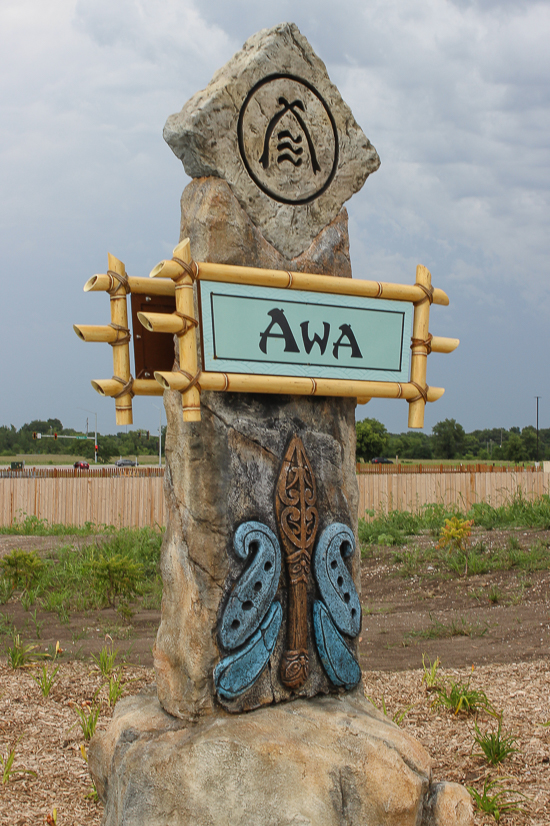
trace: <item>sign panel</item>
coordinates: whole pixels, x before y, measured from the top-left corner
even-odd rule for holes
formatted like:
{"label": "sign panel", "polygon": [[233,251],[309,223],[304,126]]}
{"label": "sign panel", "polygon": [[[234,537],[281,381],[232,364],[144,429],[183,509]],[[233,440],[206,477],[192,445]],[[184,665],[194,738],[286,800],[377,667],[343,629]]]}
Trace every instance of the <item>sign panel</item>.
{"label": "sign panel", "polygon": [[409,374],[410,342],[413,308],[408,302],[305,291],[288,292],[274,288],[200,280],[201,325],[203,371],[359,380],[407,382]]}

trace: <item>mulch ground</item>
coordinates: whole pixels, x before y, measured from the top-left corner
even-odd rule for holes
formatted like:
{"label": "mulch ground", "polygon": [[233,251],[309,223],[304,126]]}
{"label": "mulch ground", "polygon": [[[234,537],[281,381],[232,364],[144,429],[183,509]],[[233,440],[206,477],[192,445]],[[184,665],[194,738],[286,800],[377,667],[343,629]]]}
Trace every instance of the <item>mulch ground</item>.
{"label": "mulch ground", "polygon": [[[447,578],[439,574],[400,576],[394,560],[395,548],[375,548],[362,565],[363,628],[359,648],[366,695],[422,743],[432,758],[434,780],[453,780],[481,791],[485,781],[498,780],[504,787],[526,796],[518,804],[525,810],[502,813],[500,822],[508,826],[550,826],[550,724],[550,679],[547,654],[550,643],[550,572],[497,571],[483,576]],[[128,695],[154,682],[151,649],[159,619],[158,612],[138,612],[126,626],[110,610],[81,615],[72,611],[70,626],[54,617],[38,612],[43,625],[41,639],[32,638],[33,624],[16,598],[2,606],[2,613],[21,633],[25,643],[35,643],[44,651],[59,639],[65,652],[51,694],[45,699],[31,675],[40,673],[41,666],[12,670],[4,653],[6,633],[0,641],[0,782],[12,748],[14,754],[11,775],[0,787],[0,826],[34,826],[53,823],[54,808],[59,826],[101,826],[102,806],[95,798],[85,759],[86,745],[75,708],[89,710],[96,701],[102,705],[97,728],[106,728],[112,713],[104,680],[91,659],[107,642],[119,649],[119,672]],[[503,731],[516,737],[517,751],[494,769],[479,755],[474,739],[474,717],[434,706],[434,693],[426,691],[421,666],[423,652],[432,660],[440,656],[439,680],[465,681],[470,677],[470,688],[482,690],[502,717]],[[476,537],[488,547],[504,547],[512,539],[526,549],[535,541],[550,546],[550,532],[494,531]],[[0,537],[0,556],[14,547],[36,548],[40,554],[70,539],[54,537]],[[426,635],[437,621],[443,629],[456,622],[469,633]],[[498,722],[483,712],[476,718],[480,731],[495,730]],[[476,812],[476,826],[496,823],[493,817]],[[432,537],[414,540],[425,546],[435,543]],[[487,597],[490,592],[499,594],[497,603]]]}
{"label": "mulch ground", "polygon": [[[384,703],[388,716],[403,717],[399,725],[418,739],[432,756],[434,779],[454,781],[481,789],[486,778],[502,780],[504,786],[527,795],[522,804],[525,811],[503,815],[500,822],[512,825],[548,826],[550,822],[550,727],[543,726],[550,718],[548,665],[545,661],[527,663],[482,666],[473,670],[441,670],[441,676],[457,681],[471,676],[471,687],[484,690],[503,715],[503,728],[517,736],[518,751],[495,770],[476,754],[473,718],[432,706],[434,696],[422,682],[422,670],[364,673],[365,692],[380,709]],[[0,663],[0,752],[5,760],[12,747],[16,750],[10,781],[0,785],[0,823],[12,826],[28,826],[53,822],[53,809],[57,809],[58,826],[100,826],[103,805],[94,799],[92,786],[82,751],[86,746],[74,706],[88,710],[96,700],[102,704],[98,728],[107,727],[112,711],[108,704],[105,682],[98,670],[82,662],[61,662],[58,677],[48,697],[43,698],[28,669],[11,670],[4,661]],[[151,668],[123,666],[121,674],[127,693],[135,693],[155,679]],[[482,714],[477,719],[480,730],[497,726],[492,718]],[[476,813],[476,824],[495,823],[492,817]]]}

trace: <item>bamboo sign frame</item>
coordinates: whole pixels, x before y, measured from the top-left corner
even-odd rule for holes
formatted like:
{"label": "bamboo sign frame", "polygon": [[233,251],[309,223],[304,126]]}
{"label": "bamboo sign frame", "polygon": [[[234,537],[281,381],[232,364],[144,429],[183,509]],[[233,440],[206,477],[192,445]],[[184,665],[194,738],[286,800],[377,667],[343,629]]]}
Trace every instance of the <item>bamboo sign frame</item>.
{"label": "bamboo sign frame", "polygon": [[[138,320],[151,332],[172,333],[178,336],[179,371],[155,371],[155,380],[131,380],[127,364],[114,363],[113,379],[91,382],[99,393],[116,398],[117,424],[131,423],[131,400],[128,420],[128,395],[158,395],[168,388],[182,392],[183,421],[200,421],[200,390],[353,397],[362,404],[373,398],[403,398],[409,402],[408,427],[415,428],[423,427],[425,403],[438,400],[445,393],[443,388],[429,387],[426,383],[427,356],[431,352],[450,353],[459,345],[459,339],[432,336],[429,332],[430,304],[448,305],[449,299],[443,291],[431,286],[431,273],[423,266],[417,266],[415,284],[409,285],[360,280],[323,275],[198,262],[192,261],[189,238],[175,246],[172,259],[162,261],[150,272],[150,279],[128,278],[121,263],[109,255],[109,274],[95,276],[86,283],[84,290],[104,290],[110,292],[111,300],[126,297],[121,291],[169,295],[175,294],[176,313],[138,313]],[[372,381],[296,376],[280,376],[206,371],[199,369],[197,357],[197,329],[201,322],[194,315],[194,281],[207,281],[304,291],[354,297],[363,297],[409,302],[414,305],[409,382]],[[112,318],[111,325],[104,327],[74,326],[75,331],[83,340],[106,341],[114,345],[114,359],[118,349],[128,348],[126,333],[122,343],[118,344],[123,323]],[[125,279],[113,292],[114,262],[118,264]],[[127,383],[121,388],[122,378]]]}
{"label": "bamboo sign frame", "polygon": [[147,278],[134,278],[127,276],[123,262],[108,253],[108,273],[91,276],[84,286],[84,292],[100,291],[109,293],[111,310],[111,323],[107,325],[73,325],[73,329],[82,341],[107,342],[113,347],[113,379],[92,381],[92,385],[96,391],[103,395],[115,398],[116,425],[133,424],[132,399],[134,395],[162,395],[162,390],[155,380],[133,379],[130,370],[130,354],[129,343],[131,338],[128,323],[127,294],[132,293],[159,295],[174,295],[174,282],[165,279],[154,282]]}

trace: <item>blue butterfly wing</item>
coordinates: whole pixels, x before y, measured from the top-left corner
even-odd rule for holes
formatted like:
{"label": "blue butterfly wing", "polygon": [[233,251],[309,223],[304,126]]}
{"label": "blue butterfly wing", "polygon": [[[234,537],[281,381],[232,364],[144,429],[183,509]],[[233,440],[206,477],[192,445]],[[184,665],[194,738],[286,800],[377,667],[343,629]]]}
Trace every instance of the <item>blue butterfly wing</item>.
{"label": "blue butterfly wing", "polygon": [[329,678],[334,685],[341,686],[349,690],[361,680],[361,669],[355,658],[347,646],[343,638],[332,621],[327,609],[321,601],[315,601],[313,608],[313,617],[315,638],[318,652],[323,666]]}
{"label": "blue butterfly wing", "polygon": [[361,607],[358,595],[352,578],[344,562],[344,558],[351,556],[355,550],[355,541],[353,533],[349,527],[342,523],[333,523],[324,530],[316,547],[313,560],[313,571],[321,597],[334,623],[341,632],[351,637],[357,637],[361,627]]}
{"label": "blue butterfly wing", "polygon": [[270,528],[260,522],[250,521],[239,526],[234,537],[234,548],[238,556],[243,559],[251,558],[251,562],[240,577],[232,591],[223,612],[218,630],[218,639],[223,648],[230,650],[240,647],[256,632],[269,609],[277,592],[281,569],[281,553],[278,539]]}
{"label": "blue butterfly wing", "polygon": [[253,686],[268,662],[275,647],[282,620],[282,608],[279,602],[274,602],[259,629],[242,649],[232,653],[219,662],[214,669],[214,681],[217,693],[221,696],[228,699],[234,699]]}

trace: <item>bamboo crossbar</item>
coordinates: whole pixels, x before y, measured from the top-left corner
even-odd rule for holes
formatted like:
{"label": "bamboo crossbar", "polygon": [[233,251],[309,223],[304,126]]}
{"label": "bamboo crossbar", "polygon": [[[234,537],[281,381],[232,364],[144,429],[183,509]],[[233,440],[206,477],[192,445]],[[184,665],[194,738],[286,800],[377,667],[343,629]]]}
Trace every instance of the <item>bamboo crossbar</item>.
{"label": "bamboo crossbar", "polygon": [[447,354],[453,352],[458,346],[461,340],[454,338],[433,336],[430,343],[431,351],[434,352]]}
{"label": "bamboo crossbar", "polygon": [[120,331],[108,325],[78,325],[74,324],[73,328],[78,337],[82,340],[88,342],[94,342],[113,343],[117,341],[121,335]]}
{"label": "bamboo crossbar", "polygon": [[[375,398],[401,398],[408,400],[417,395],[418,391],[414,385],[407,383],[348,380],[282,376],[269,376],[242,374],[231,374],[211,372],[201,372],[198,382],[202,390],[237,392],[251,392],[273,394]],[[189,382],[182,374],[174,372],[156,371],[155,378],[163,388],[185,392]],[[445,392],[443,388],[429,387],[427,393],[427,401],[436,402]]]}
{"label": "bamboo crossbar", "polygon": [[137,315],[139,321],[148,331],[160,333],[179,333],[183,331],[185,327],[183,319],[175,314],[167,313],[160,313],[138,312]]}
{"label": "bamboo crossbar", "polygon": [[[155,379],[134,379],[132,387],[132,391],[134,395],[159,396],[163,395],[163,389]],[[103,396],[112,397],[119,393],[121,387],[120,383],[112,379],[107,379],[103,380],[92,380],[91,384],[94,390]]]}
{"label": "bamboo crossbar", "polygon": [[[325,293],[353,296],[380,298],[417,303],[425,298],[425,294],[421,288],[415,285],[397,284],[315,274],[210,263],[195,262],[198,269],[196,280],[202,280]],[[168,276],[175,277],[183,270],[176,261],[161,261],[150,273],[150,279]],[[433,303],[446,306],[450,303],[445,291],[436,288],[433,292]]]}
{"label": "bamboo crossbar", "polygon": [[[169,296],[175,294],[175,286],[173,281],[165,278],[156,280],[146,277],[128,277],[128,285],[130,293],[150,295],[165,295]],[[111,277],[106,274],[96,274],[87,280],[83,288],[85,292],[96,291],[109,291],[113,286]]]}

